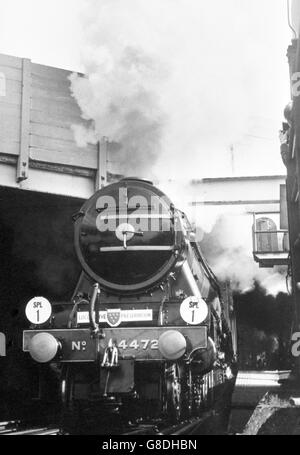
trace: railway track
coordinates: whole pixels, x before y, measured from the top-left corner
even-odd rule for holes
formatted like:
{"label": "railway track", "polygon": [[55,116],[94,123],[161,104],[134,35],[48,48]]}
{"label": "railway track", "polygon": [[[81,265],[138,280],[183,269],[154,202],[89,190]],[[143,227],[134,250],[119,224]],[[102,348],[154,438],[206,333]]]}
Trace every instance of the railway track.
{"label": "railway track", "polygon": [[42,427],[44,428],[37,428],[19,431],[8,433],[6,434],[13,435],[19,435],[17,436],[26,435],[59,435],[60,433],[60,429],[56,428]]}
{"label": "railway track", "polygon": [[0,435],[4,434],[8,434],[14,432],[16,432],[20,424],[20,421],[9,421],[5,422],[1,422],[0,425]]}
{"label": "railway track", "polygon": [[[212,412],[209,412],[198,418],[194,418],[176,425],[168,426],[163,426],[163,423],[157,424],[158,423],[141,424],[120,434],[123,436],[137,436],[141,435],[166,436],[171,436],[190,435],[195,434],[208,418],[212,416]],[[24,436],[29,435],[29,436],[36,435],[60,435],[64,434],[59,428],[52,426],[51,427],[47,426],[30,428],[19,421],[14,421],[10,422],[6,422],[0,423],[0,435]]]}
{"label": "railway track", "polygon": [[19,421],[12,421],[10,422],[4,422],[0,423],[0,435],[10,435],[14,436],[25,435],[60,435],[60,429],[58,428],[44,426],[44,427],[27,428]]}
{"label": "railway track", "polygon": [[171,436],[190,435],[195,434],[199,429],[213,414],[212,412],[209,412],[204,415],[198,418],[191,419],[176,425],[174,425],[167,427],[160,427],[154,424],[145,425],[141,425],[131,431],[123,433],[124,436],[152,435],[161,436],[165,435]]}

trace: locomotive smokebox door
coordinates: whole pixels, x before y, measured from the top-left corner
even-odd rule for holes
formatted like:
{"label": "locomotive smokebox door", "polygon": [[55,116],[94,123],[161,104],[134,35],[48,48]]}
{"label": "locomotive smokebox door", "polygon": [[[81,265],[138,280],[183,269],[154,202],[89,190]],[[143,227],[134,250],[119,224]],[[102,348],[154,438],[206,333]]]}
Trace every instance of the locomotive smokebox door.
{"label": "locomotive smokebox door", "polygon": [[119,360],[119,367],[112,370],[101,368],[100,375],[100,391],[101,395],[118,394],[127,394],[133,392],[135,384],[134,381],[134,360]]}

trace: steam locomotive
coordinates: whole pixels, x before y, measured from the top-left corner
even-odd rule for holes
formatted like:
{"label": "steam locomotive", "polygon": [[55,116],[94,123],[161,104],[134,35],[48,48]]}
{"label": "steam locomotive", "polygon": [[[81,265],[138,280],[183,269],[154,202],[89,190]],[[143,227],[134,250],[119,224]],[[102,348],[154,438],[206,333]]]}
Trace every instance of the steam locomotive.
{"label": "steam locomotive", "polygon": [[133,178],[127,178],[101,189],[88,200],[74,217],[75,229],[75,249],[82,268],[82,272],[71,302],[63,306],[52,303],[42,297],[33,298],[26,306],[26,315],[32,326],[23,332],[23,348],[37,363],[50,365],[58,371],[61,395],[65,414],[74,417],[76,409],[80,413],[89,412],[91,408],[126,414],[127,418],[162,418],[175,422],[200,413],[203,408],[211,405],[215,391],[231,378],[235,357],[231,331],[234,327],[234,317],[227,286],[221,287],[202,254],[191,226],[185,214],[176,208],[168,198],[150,182]]}

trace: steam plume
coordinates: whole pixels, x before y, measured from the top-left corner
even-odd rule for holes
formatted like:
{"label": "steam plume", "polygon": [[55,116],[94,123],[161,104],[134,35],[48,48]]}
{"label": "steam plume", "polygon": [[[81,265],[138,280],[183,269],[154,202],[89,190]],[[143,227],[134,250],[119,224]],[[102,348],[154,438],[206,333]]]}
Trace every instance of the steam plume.
{"label": "steam plume", "polygon": [[220,279],[230,280],[234,289],[240,292],[248,292],[255,287],[257,282],[264,289],[267,294],[274,296],[281,292],[287,292],[286,279],[287,270],[285,266],[279,266],[272,268],[259,268],[259,264],[254,261],[252,253],[252,219],[238,212],[234,214],[230,213],[220,215],[217,219],[211,231],[205,234],[201,244],[203,251]]}
{"label": "steam plume", "polygon": [[[281,113],[288,97],[288,70],[284,57],[289,36],[284,27],[277,29],[286,11],[285,6],[272,0],[254,0],[241,2],[237,0],[214,0],[209,2],[202,0],[129,0],[86,0],[82,18],[85,40],[82,46],[82,60],[87,79],[72,76],[73,92],[81,107],[84,117],[95,120],[97,138],[108,136],[111,140],[123,143],[119,155],[109,157],[119,173],[153,175],[163,181],[166,177],[187,179],[220,175],[229,175],[231,171],[230,148],[234,145],[236,171],[241,174],[263,173],[263,166],[270,172],[277,172],[281,167],[280,155],[273,152],[278,148],[277,131],[281,121]],[[279,92],[284,77],[286,77],[286,88]]]}

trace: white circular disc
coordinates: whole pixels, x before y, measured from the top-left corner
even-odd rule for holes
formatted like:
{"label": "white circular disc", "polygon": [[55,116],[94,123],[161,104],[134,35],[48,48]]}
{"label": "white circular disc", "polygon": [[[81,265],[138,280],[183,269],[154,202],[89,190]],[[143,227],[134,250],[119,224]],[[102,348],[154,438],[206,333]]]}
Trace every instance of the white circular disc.
{"label": "white circular disc", "polygon": [[115,232],[117,238],[122,241],[124,240],[124,233],[126,233],[126,237],[127,241],[132,239],[134,235],[135,231],[134,227],[130,224],[126,223],[121,223],[116,230],[116,234]]}
{"label": "white circular disc", "polygon": [[27,319],[33,324],[39,325],[45,323],[51,317],[52,311],[52,307],[50,303],[46,298],[42,297],[36,297],[31,300],[28,303],[25,311]]}
{"label": "white circular disc", "polygon": [[180,309],[180,313],[183,320],[187,323],[191,325],[197,325],[202,323],[207,318],[208,314],[208,307],[205,301],[201,298],[196,297],[192,296],[185,299],[182,303]]}

